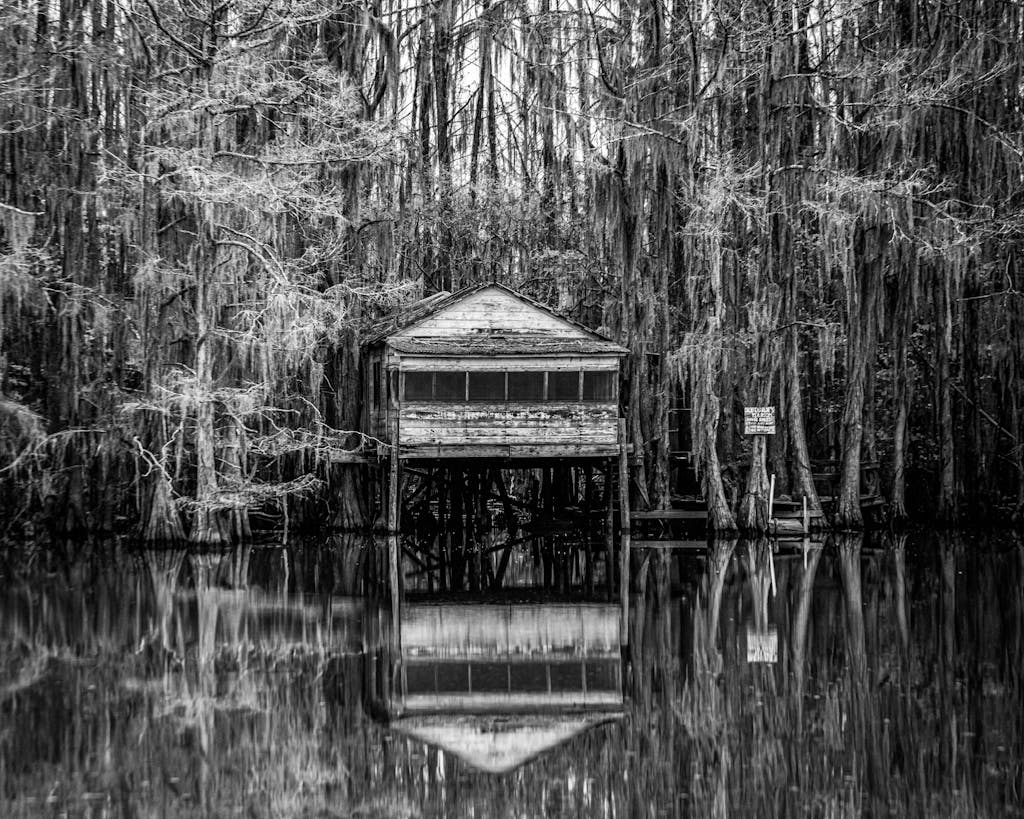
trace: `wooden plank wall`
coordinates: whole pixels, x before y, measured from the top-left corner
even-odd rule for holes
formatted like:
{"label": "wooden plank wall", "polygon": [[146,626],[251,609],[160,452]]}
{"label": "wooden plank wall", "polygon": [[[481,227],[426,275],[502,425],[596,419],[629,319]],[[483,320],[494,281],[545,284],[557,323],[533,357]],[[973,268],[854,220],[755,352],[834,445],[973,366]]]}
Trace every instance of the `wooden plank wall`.
{"label": "wooden plank wall", "polygon": [[[439,402],[402,402],[399,411],[401,443],[405,446],[580,446],[613,446],[617,444],[617,398],[603,402]],[[618,373],[618,356],[588,356],[447,357],[429,356],[402,357],[397,363],[403,373],[417,371],[476,372],[483,371],[598,371]]]}
{"label": "wooden plank wall", "polygon": [[547,445],[590,444],[613,445],[617,442],[617,406],[613,403],[509,403],[498,404],[465,403],[461,404],[437,403],[403,404],[400,416],[400,432],[402,445],[511,445],[530,444]]}

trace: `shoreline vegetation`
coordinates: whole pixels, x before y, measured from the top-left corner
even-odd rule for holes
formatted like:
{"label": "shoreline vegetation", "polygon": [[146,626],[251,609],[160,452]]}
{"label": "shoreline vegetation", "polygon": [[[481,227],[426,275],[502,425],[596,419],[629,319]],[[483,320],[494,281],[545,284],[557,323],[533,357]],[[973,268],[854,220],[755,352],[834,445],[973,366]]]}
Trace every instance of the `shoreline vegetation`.
{"label": "shoreline vegetation", "polygon": [[[691,3],[555,0],[335,3],[275,0],[32,3],[20,0],[0,9],[0,539],[109,533],[210,545],[251,541],[271,532],[373,529],[380,512],[371,468],[342,462],[349,452],[378,450],[361,430],[361,346],[381,320],[436,294],[487,280],[505,283],[626,346],[621,397],[633,458],[635,509],[667,509],[677,493],[680,469],[689,470],[713,532],[763,531],[770,474],[776,499],[803,499],[825,527],[1017,525],[1024,508],[1024,288],[1018,280],[1024,227],[1019,181],[1024,173],[1024,8],[1018,3],[912,0],[717,0],[702,17]],[[778,434],[752,440],[741,433],[745,406],[776,407]],[[504,501],[521,505],[534,480],[520,474]],[[832,505],[824,509],[815,472],[830,473]],[[860,502],[865,492],[884,501],[867,521]]]}

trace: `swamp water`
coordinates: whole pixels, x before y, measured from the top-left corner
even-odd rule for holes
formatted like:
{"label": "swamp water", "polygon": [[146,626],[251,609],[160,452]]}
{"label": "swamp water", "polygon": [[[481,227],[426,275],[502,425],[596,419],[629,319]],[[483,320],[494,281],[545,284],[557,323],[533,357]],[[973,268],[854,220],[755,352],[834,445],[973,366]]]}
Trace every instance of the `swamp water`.
{"label": "swamp water", "polygon": [[1024,541],[1010,534],[965,538],[927,533],[903,538],[830,538],[821,546],[746,541],[713,543],[707,551],[637,553],[625,656],[618,648],[620,608],[600,601],[516,590],[500,603],[409,596],[396,632],[386,602],[341,594],[365,544],[353,541],[199,554],[80,544],[29,555],[28,568],[5,572],[0,593],[0,816],[490,817],[577,816],[1011,816],[1024,814]]}

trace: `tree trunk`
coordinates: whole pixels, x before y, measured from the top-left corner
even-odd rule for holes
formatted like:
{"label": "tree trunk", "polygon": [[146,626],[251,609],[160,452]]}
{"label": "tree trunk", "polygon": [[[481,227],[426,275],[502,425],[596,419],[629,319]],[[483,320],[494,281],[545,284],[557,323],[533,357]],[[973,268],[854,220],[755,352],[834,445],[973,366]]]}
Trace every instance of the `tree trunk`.
{"label": "tree trunk", "polygon": [[905,331],[900,331],[896,354],[895,371],[895,420],[893,438],[892,484],[891,499],[891,515],[893,520],[901,521],[907,518],[906,500],[906,454],[908,439],[908,428],[911,387],[908,371],[907,340]]}
{"label": "tree trunk", "polygon": [[789,327],[783,375],[784,380],[786,417],[791,447],[792,459],[793,493],[806,499],[808,510],[812,515],[821,516],[821,505],[814,481],[805,428],[799,362],[799,336],[797,326]]}
{"label": "tree trunk", "polygon": [[717,533],[726,533],[738,531],[726,496],[717,449],[718,411],[718,401],[716,397],[702,399],[712,405],[702,421],[704,427],[697,439],[701,444],[702,477],[705,495],[709,513],[708,522],[710,530]]}
{"label": "tree trunk", "polygon": [[[842,424],[842,449],[836,520],[837,527],[848,529],[860,529],[864,523],[860,504],[861,476],[861,450],[863,441],[865,392],[868,368],[875,355],[876,327],[876,312],[883,252],[891,234],[891,230],[875,227],[858,227],[855,245],[856,266],[854,281],[847,287],[847,305],[848,329],[846,379]],[[868,233],[874,237],[869,242]]]}
{"label": "tree trunk", "polygon": [[954,440],[951,375],[952,317],[949,276],[941,267],[937,272],[935,307],[936,314],[937,376],[937,424],[939,451],[939,480],[937,504],[938,519],[945,523],[953,523],[957,517],[954,464]]}
{"label": "tree trunk", "polygon": [[752,442],[751,455],[751,465],[748,473],[745,491],[741,503],[738,522],[741,529],[750,532],[763,532],[768,530],[769,516],[768,504],[769,482],[766,466],[767,439],[765,435],[755,435]]}
{"label": "tree trunk", "polygon": [[206,280],[211,273],[201,267],[207,260],[202,254],[198,254],[196,299],[197,331],[195,372],[196,376],[196,508],[190,537],[193,542],[208,544],[220,544],[229,541],[222,511],[213,508],[219,493],[216,462],[216,445],[212,333],[208,313],[208,292],[209,284]]}

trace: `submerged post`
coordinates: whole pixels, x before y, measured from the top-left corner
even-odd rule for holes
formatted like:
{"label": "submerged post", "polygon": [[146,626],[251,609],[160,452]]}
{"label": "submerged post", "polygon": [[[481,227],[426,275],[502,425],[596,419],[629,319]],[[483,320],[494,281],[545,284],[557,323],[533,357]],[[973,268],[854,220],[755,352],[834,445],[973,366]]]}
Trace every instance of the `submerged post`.
{"label": "submerged post", "polygon": [[399,554],[400,542],[400,506],[399,502],[400,490],[399,433],[398,417],[394,418],[391,428],[392,433],[388,493],[388,538],[389,560],[389,582],[390,588],[393,640],[396,648],[400,649],[400,624],[399,620],[400,590]]}
{"label": "submerged post", "polygon": [[618,424],[619,452],[620,535],[620,597],[622,612],[620,627],[620,644],[625,645],[628,641],[628,635],[631,529],[629,493],[629,477],[628,450],[625,419],[619,419]]}

